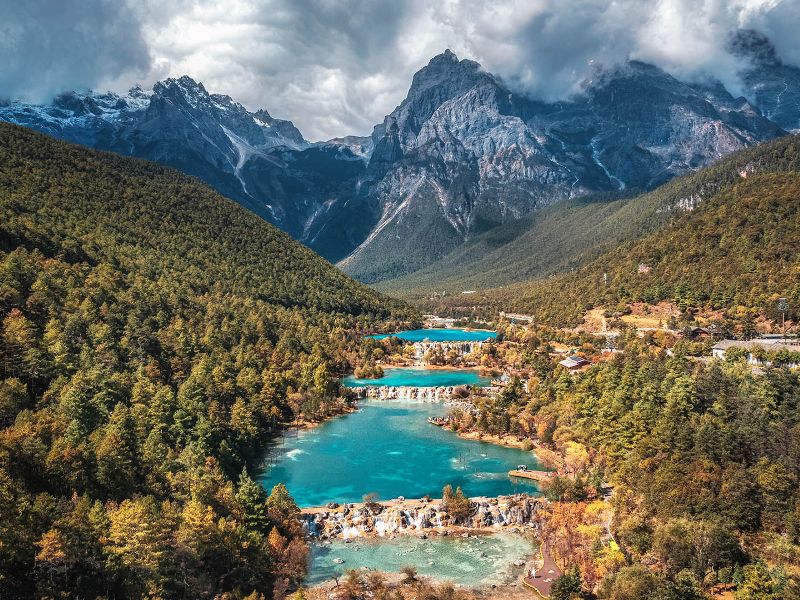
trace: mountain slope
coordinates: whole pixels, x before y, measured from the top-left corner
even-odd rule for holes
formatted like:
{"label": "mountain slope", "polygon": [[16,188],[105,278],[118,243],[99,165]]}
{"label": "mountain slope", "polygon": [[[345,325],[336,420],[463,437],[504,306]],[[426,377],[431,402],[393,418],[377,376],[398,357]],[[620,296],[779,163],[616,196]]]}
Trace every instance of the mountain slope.
{"label": "mountain slope", "polygon": [[651,192],[615,200],[608,200],[602,197],[590,197],[562,202],[522,220],[498,227],[469,241],[438,262],[409,276],[383,282],[374,287],[387,292],[410,298],[420,298],[439,292],[456,293],[466,290],[480,291],[563,273],[583,266],[600,255],[655,231],[669,223],[684,212],[695,208],[705,199],[739,180],[742,172],[781,172],[798,170],[797,136],[788,136],[731,155],[696,173],[675,179]]}
{"label": "mountain slope", "polygon": [[788,298],[793,316],[800,305],[800,260],[795,252],[800,242],[800,137],[787,137],[740,152],[694,175],[672,182],[644,198],[630,201],[633,207],[650,210],[653,218],[662,220],[663,224],[644,236],[638,236],[599,256],[575,271],[484,291],[480,298],[451,297],[444,301],[451,306],[470,304],[518,310],[534,313],[551,322],[575,324],[591,306],[616,306],[619,302],[671,300],[683,308],[732,309],[739,306],[770,312],[778,295]]}
{"label": "mountain slope", "polygon": [[[73,146],[61,144],[2,123],[3,151],[24,149],[24,156],[6,154],[2,228],[4,247],[37,244],[36,238],[27,239],[25,223],[33,210],[39,220],[39,234],[55,240],[65,235],[74,240],[101,233],[105,244],[97,248],[100,260],[113,256],[115,261],[152,275],[179,277],[193,286],[198,293],[211,292],[226,293],[245,292],[266,302],[350,314],[371,313],[387,315],[384,298],[352,280],[284,233],[231,203],[192,179],[151,163],[122,158],[111,154],[94,154]],[[20,174],[18,160],[29,160],[43,180],[28,176],[24,188],[14,181]],[[152,272],[140,253],[158,254],[167,271],[160,273]],[[82,190],[91,185],[91,197],[76,196],[75,189]],[[44,185],[49,193],[44,198],[30,192]],[[49,255],[58,254],[58,247],[44,248]],[[195,283],[191,277],[203,274]]]}
{"label": "mountain slope", "polygon": [[737,32],[729,41],[732,54],[747,61],[746,67],[742,71],[740,75],[747,94],[766,117],[786,130],[800,130],[800,68],[783,63],[778,57],[774,47],[768,38],[759,32],[745,29]]}
{"label": "mountain slope", "polygon": [[0,503],[0,583],[4,597],[130,597],[193,598],[270,596],[302,580],[307,562],[305,533],[297,520],[297,508],[283,487],[268,495],[249,474],[259,467],[266,444],[292,419],[321,419],[342,409],[336,379],[358,347],[364,329],[417,315],[414,311],[355,282],[284,233],[190,177],[158,165],[67,144],[17,126],[0,123]]}
{"label": "mountain slope", "polygon": [[[310,145],[291,122],[273,118],[266,110],[250,112],[227,96],[208,93],[202,84],[184,76],[157,82],[151,92],[135,87],[125,97],[114,94],[62,94],[49,106],[37,106],[15,103],[0,107],[0,119],[27,126],[60,138],[96,148],[144,158],[174,167],[206,182],[220,193],[234,200],[334,260],[338,259],[358,242],[347,240],[350,228],[324,227],[318,220],[340,204],[350,202],[365,163],[344,144]],[[334,211],[343,216],[350,214],[347,208]]]}
{"label": "mountain slope", "polygon": [[[697,211],[688,214],[663,230],[646,237],[629,247],[612,251],[575,273],[533,284],[523,290],[515,305],[548,317],[566,318],[573,321],[583,314],[586,306],[613,306],[620,302],[671,300],[683,309],[692,308],[731,309],[740,306],[757,309],[763,313],[772,313],[776,298],[787,297],[795,315],[800,304],[800,265],[796,253],[800,238],[800,172],[755,174],[708,200]],[[638,265],[647,265],[649,271],[641,273]],[[602,273],[608,273],[608,283],[603,285]]]}

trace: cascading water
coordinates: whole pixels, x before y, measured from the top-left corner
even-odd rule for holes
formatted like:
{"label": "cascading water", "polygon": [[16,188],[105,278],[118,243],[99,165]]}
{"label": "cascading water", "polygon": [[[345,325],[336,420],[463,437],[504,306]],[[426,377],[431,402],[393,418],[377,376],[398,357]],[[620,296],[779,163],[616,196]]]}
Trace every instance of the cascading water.
{"label": "cascading water", "polygon": [[455,389],[453,386],[431,387],[391,386],[363,386],[351,388],[359,398],[371,398],[381,400],[412,400],[424,402],[438,402],[452,398]]}
{"label": "cascading water", "polygon": [[449,515],[443,505],[423,503],[415,506],[390,506],[378,505],[372,508],[365,506],[357,508],[346,504],[341,510],[323,511],[306,515],[306,528],[310,536],[322,539],[337,538],[349,538],[372,534],[383,536],[399,533],[421,532],[427,529],[465,526],[478,529],[501,527],[535,527],[538,523],[538,510],[546,500],[522,495],[502,496],[498,498],[473,500],[473,514],[461,522]]}

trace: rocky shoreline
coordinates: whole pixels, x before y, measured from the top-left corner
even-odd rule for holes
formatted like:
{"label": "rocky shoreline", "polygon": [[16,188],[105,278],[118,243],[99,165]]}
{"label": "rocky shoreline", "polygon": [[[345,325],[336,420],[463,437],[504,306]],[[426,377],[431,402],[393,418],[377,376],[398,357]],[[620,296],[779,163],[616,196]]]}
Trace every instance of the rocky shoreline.
{"label": "rocky shoreline", "polygon": [[456,518],[448,513],[441,500],[418,499],[414,500],[399,499],[382,503],[354,503],[302,509],[302,519],[310,537],[321,540],[339,538],[347,539],[363,536],[392,536],[398,534],[411,534],[424,535],[428,532],[437,532],[444,535],[472,530],[486,531],[503,528],[532,529],[534,533],[538,531],[540,510],[548,501],[523,494],[490,498],[472,498],[472,513],[464,518]]}

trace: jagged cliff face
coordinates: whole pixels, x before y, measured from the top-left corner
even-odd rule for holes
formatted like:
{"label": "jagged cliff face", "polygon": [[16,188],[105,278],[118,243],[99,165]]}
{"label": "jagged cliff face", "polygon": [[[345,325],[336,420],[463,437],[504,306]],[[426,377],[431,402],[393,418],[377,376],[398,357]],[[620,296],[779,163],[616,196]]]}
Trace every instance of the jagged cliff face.
{"label": "jagged cliff face", "polygon": [[612,68],[598,67],[572,100],[554,103],[536,102],[515,91],[471,60],[460,60],[449,50],[435,57],[414,76],[407,98],[367,137],[352,136],[310,145],[290,122],[272,118],[265,110],[250,112],[229,97],[209,93],[189,77],[158,82],[150,92],[136,87],[126,96],[71,93],[58,97],[50,107],[13,103],[0,107],[0,118],[87,145],[156,160],[195,175],[283,229],[359,279],[372,282],[406,274],[432,263],[474,235],[563,199],[592,192],[652,188],[677,175],[696,169],[740,148],[778,135],[800,123],[800,70],[782,64],[762,37],[742,33],[732,41],[732,51],[747,55],[751,67],[742,76],[758,107],[731,95],[720,83],[686,84],[651,65],[632,61]]}
{"label": "jagged cliff face", "polygon": [[783,63],[778,57],[770,41],[764,35],[752,30],[740,30],[729,40],[732,53],[745,61],[745,67],[740,74],[747,94],[762,111],[765,116],[786,130],[795,131],[800,129],[800,69]]}
{"label": "jagged cliff face", "polygon": [[374,149],[365,178],[380,215],[368,238],[339,266],[362,280],[372,282],[412,272],[439,258],[473,235],[567,197],[591,192],[654,187],[674,176],[696,169],[740,148],[782,134],[782,130],[742,98],[734,98],[720,85],[688,86],[652,65],[632,61],[611,69],[597,69],[580,94],[568,102],[549,104],[534,102],[514,92],[471,60],[460,60],[448,50],[415,75],[408,97],[373,132]]}

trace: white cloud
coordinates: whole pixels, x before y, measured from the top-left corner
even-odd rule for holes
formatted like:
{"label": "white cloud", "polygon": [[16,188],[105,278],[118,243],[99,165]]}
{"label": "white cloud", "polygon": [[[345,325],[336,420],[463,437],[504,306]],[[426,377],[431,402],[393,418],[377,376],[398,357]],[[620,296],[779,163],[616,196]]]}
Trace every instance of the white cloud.
{"label": "white cloud", "polygon": [[783,60],[800,65],[800,3],[795,0],[451,0],[435,3],[424,0],[179,0],[175,2],[120,0],[28,0],[0,0],[0,14],[11,16],[0,24],[0,58],[7,67],[0,75],[0,96],[23,96],[35,99],[64,89],[109,86],[121,91],[138,81],[148,85],[166,76],[191,75],[212,91],[227,94],[251,108],[267,108],[274,116],[291,119],[311,140],[367,132],[403,99],[413,73],[448,46],[461,57],[474,58],[517,88],[544,99],[562,98],[572,93],[585,74],[590,60],[609,65],[630,57],[653,62],[682,77],[713,75],[734,86],[738,65],[725,50],[728,33],[738,27],[754,27],[769,35]]}

